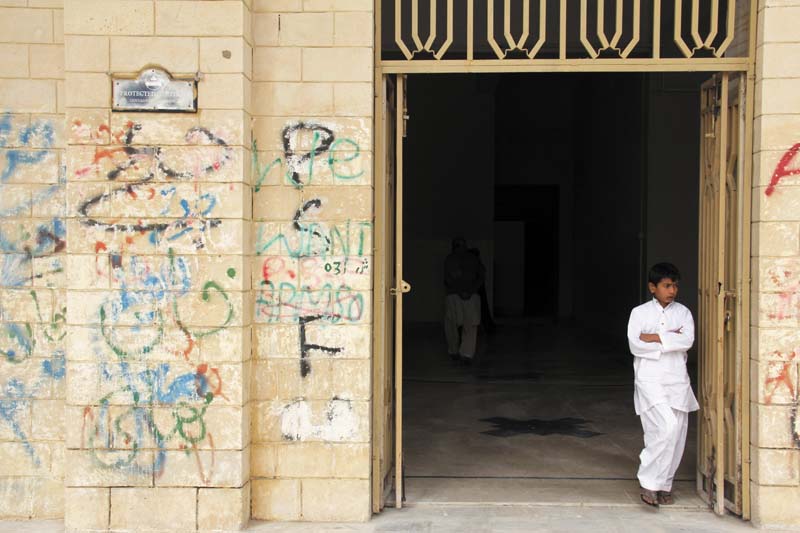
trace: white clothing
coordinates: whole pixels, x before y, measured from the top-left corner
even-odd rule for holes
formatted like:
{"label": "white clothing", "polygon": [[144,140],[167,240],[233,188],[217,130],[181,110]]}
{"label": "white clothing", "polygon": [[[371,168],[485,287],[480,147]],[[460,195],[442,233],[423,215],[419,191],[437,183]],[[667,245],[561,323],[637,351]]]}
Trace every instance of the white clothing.
{"label": "white clothing", "polygon": [[[468,300],[464,300],[457,294],[446,295],[445,308],[445,332],[449,355],[458,354],[463,357],[470,358],[474,357],[475,353],[477,337],[477,331],[481,318],[480,297],[474,293]],[[459,325],[463,329],[459,336]]]}
{"label": "white clothing", "polygon": [[639,457],[641,462],[637,475],[641,487],[654,491],[671,491],[674,477],[683,455],[688,425],[688,412],[671,408],[665,404],[656,404],[641,414],[641,421],[644,431],[645,448],[641,452]]}
{"label": "white clothing", "polygon": [[[630,316],[627,332],[630,350],[634,357],[634,370],[635,374],[634,401],[636,414],[641,414],[655,405],[663,404],[680,411],[689,412],[700,409],[692,389],[686,367],[687,351],[694,344],[694,323],[690,311],[680,303],[674,302],[664,307],[654,299],[633,309]],[[662,343],[647,343],[639,339],[640,333],[658,333]]]}

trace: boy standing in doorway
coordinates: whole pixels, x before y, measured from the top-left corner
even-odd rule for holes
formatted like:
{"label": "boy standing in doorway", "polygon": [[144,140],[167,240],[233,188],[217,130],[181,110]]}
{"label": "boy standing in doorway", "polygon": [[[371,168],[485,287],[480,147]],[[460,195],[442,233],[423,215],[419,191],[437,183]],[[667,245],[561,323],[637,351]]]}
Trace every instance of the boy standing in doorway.
{"label": "boy standing in doorway", "polygon": [[672,483],[683,454],[688,426],[688,413],[697,410],[699,406],[692,390],[686,366],[687,352],[694,343],[694,322],[690,311],[676,300],[680,275],[678,269],[670,263],[659,263],[652,267],[648,276],[648,287],[653,299],[633,309],[630,316],[627,333],[630,350],[634,357],[635,386],[634,399],[635,411],[640,417],[644,433],[645,446],[639,457],[641,462],[637,475],[641,488],[641,498],[644,503],[654,506],[673,504]]}
{"label": "boy standing in doorway", "polygon": [[[478,289],[483,284],[485,271],[476,255],[470,252],[465,239],[458,237],[452,240],[452,252],[445,258],[444,269],[444,281],[446,292],[444,324],[449,356],[455,361],[459,361],[465,365],[470,365],[475,355],[478,327],[481,322],[481,305]],[[462,330],[459,336],[459,326]]]}

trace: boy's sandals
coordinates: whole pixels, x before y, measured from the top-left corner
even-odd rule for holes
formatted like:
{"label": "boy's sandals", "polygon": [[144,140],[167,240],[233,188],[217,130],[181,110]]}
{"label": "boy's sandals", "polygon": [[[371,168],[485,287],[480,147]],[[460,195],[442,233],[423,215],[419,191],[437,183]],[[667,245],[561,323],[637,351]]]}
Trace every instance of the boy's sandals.
{"label": "boy's sandals", "polygon": [[670,505],[674,504],[674,499],[670,491],[659,491],[657,494],[657,499],[659,504],[664,505]]}
{"label": "boy's sandals", "polygon": [[659,493],[645,488],[641,487],[640,497],[643,502],[648,505],[654,507],[658,508],[660,502]]}

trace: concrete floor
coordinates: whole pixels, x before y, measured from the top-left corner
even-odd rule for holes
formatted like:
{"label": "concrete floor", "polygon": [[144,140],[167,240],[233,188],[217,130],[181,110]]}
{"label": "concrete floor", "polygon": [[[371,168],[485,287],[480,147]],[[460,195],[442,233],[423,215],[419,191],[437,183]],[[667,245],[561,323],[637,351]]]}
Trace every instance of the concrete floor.
{"label": "concrete floor", "polygon": [[[385,533],[392,532],[441,533],[538,532],[611,532],[629,533],[694,532],[725,533],[750,532],[754,530],[750,525],[731,517],[718,517],[709,512],[674,509],[656,511],[639,507],[520,506],[420,506],[399,510],[389,509],[369,522],[361,524],[278,523],[252,522],[246,531],[260,533],[273,532],[296,533],[358,532]],[[0,533],[62,533],[64,529],[61,521],[36,521],[32,522],[0,522]]]}
{"label": "concrete floor", "polygon": [[[447,358],[440,325],[407,325],[405,339],[404,449],[406,468],[406,496],[408,503],[488,503],[604,505],[640,505],[636,475],[643,434],[632,404],[633,379],[630,355],[618,345],[604,346],[579,329],[538,323],[519,323],[499,326],[494,336],[481,335],[479,353],[472,368],[455,367]],[[694,490],[696,420],[692,416],[686,452],[674,485],[677,503],[685,509],[705,509]]]}

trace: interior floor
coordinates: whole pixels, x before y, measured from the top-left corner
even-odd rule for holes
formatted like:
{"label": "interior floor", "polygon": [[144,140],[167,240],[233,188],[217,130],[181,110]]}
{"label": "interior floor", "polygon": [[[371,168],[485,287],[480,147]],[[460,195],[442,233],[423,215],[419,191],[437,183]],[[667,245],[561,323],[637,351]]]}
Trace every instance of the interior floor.
{"label": "interior floor", "polygon": [[[642,429],[633,407],[633,375],[631,357],[620,343],[606,343],[578,327],[524,319],[500,324],[492,336],[480,331],[477,357],[471,367],[456,366],[447,356],[441,324],[406,323],[404,330],[404,443],[406,498],[409,503],[570,503],[608,505],[640,504],[636,474],[642,443]],[[674,485],[677,506],[706,507],[695,493],[696,417],[691,416],[685,454]]]}

